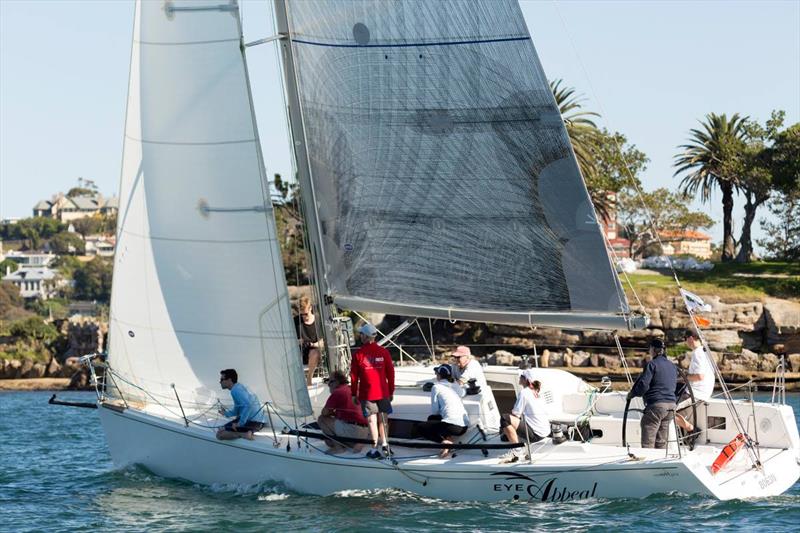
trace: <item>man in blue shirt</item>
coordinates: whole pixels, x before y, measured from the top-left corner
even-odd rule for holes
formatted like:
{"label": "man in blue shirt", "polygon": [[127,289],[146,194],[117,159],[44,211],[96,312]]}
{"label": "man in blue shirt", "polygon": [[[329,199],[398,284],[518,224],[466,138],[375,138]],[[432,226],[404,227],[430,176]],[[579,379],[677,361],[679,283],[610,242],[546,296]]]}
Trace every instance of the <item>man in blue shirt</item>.
{"label": "man in blue shirt", "polygon": [[231,440],[241,438],[253,440],[253,433],[263,428],[265,423],[265,418],[261,403],[258,398],[243,385],[238,383],[238,376],[235,369],[225,369],[220,372],[220,384],[222,388],[230,391],[234,404],[233,408],[227,410],[222,408],[218,411],[222,416],[235,418],[217,431],[216,437],[221,440]]}
{"label": "man in blue shirt", "polygon": [[644,396],[645,408],[641,421],[641,448],[665,448],[667,444],[669,425],[673,418],[676,405],[675,391],[677,382],[677,369],[673,363],[667,359],[664,343],[659,339],[653,339],[650,344],[650,351],[651,359],[627,396],[628,399]]}

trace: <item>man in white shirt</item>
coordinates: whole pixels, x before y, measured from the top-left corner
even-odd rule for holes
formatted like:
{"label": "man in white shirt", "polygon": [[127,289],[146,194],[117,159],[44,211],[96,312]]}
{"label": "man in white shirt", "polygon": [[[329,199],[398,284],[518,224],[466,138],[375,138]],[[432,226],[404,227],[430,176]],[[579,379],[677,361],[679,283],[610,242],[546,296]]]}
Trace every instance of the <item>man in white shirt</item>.
{"label": "man in white shirt", "polygon": [[[518,443],[522,439],[526,439],[532,443],[542,440],[550,434],[550,424],[544,399],[540,398],[541,383],[534,379],[533,370],[527,369],[521,372],[519,381],[521,388],[514,406],[510,414],[502,415],[501,426],[509,442]],[[519,457],[513,450],[501,458],[501,462],[516,462]],[[525,423],[521,423],[524,418]]]}
{"label": "man in white shirt", "polygon": [[[702,344],[692,330],[687,330],[684,336],[686,344],[693,353],[687,375],[687,379],[691,386],[695,401],[706,401],[712,397],[715,383],[714,371],[709,356],[705,351]],[[690,432],[694,430],[694,421],[689,419],[692,412],[691,405],[691,398],[687,392],[680,397],[678,406],[679,410],[676,416],[676,423],[686,431]]]}
{"label": "man in white shirt", "polygon": [[469,347],[465,346],[458,346],[451,355],[455,363],[453,366],[455,380],[463,387],[466,387],[470,379],[476,379],[476,385],[483,389],[487,389],[487,382],[481,364],[473,358]]}

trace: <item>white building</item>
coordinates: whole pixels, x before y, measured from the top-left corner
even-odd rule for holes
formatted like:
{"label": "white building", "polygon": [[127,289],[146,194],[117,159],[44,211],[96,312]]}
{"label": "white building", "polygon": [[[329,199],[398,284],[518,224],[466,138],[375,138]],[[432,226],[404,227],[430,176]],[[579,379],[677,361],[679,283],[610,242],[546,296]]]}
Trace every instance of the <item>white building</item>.
{"label": "white building", "polygon": [[46,267],[39,268],[21,268],[12,273],[8,272],[1,280],[10,282],[16,285],[20,291],[20,295],[24,298],[35,298],[48,299],[56,295],[57,289],[65,284],[65,281],[59,278],[58,272]]}
{"label": "white building", "polygon": [[115,237],[102,235],[91,235],[86,237],[85,238],[85,255],[90,256],[112,257],[114,255],[115,245]]}
{"label": "white building", "polygon": [[48,252],[31,252],[9,251],[4,257],[19,264],[21,268],[47,267],[54,261],[57,256],[55,254]]}

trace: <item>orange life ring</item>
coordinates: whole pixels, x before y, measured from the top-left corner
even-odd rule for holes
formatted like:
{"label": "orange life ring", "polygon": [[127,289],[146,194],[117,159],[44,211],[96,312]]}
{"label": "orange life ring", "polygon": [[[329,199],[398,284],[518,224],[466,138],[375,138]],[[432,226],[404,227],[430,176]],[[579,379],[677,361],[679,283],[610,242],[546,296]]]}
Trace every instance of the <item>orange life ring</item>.
{"label": "orange life ring", "polygon": [[712,474],[716,474],[727,465],[745,443],[744,435],[740,433],[726,445],[711,466],[711,470]]}

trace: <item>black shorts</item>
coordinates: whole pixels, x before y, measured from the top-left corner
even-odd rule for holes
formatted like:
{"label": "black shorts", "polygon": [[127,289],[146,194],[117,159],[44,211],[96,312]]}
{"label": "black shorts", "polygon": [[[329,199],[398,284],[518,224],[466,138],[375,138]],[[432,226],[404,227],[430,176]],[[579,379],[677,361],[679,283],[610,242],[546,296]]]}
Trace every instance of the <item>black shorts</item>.
{"label": "black shorts", "polygon": [[[523,440],[528,439],[532,442],[537,442],[550,435],[541,436],[534,432],[532,428],[527,423],[524,417],[520,417],[520,422],[516,430],[518,437]],[[503,414],[501,417],[501,428],[503,429],[511,424],[510,418],[508,414]],[[527,435],[526,432],[526,425],[527,427]]]}
{"label": "black shorts", "polygon": [[253,421],[249,421],[242,426],[238,426],[235,428],[233,428],[233,424],[237,422],[238,419],[226,423],[223,429],[227,431],[237,432],[242,433],[246,433],[250,431],[255,432],[259,431],[264,427],[264,423]]}

